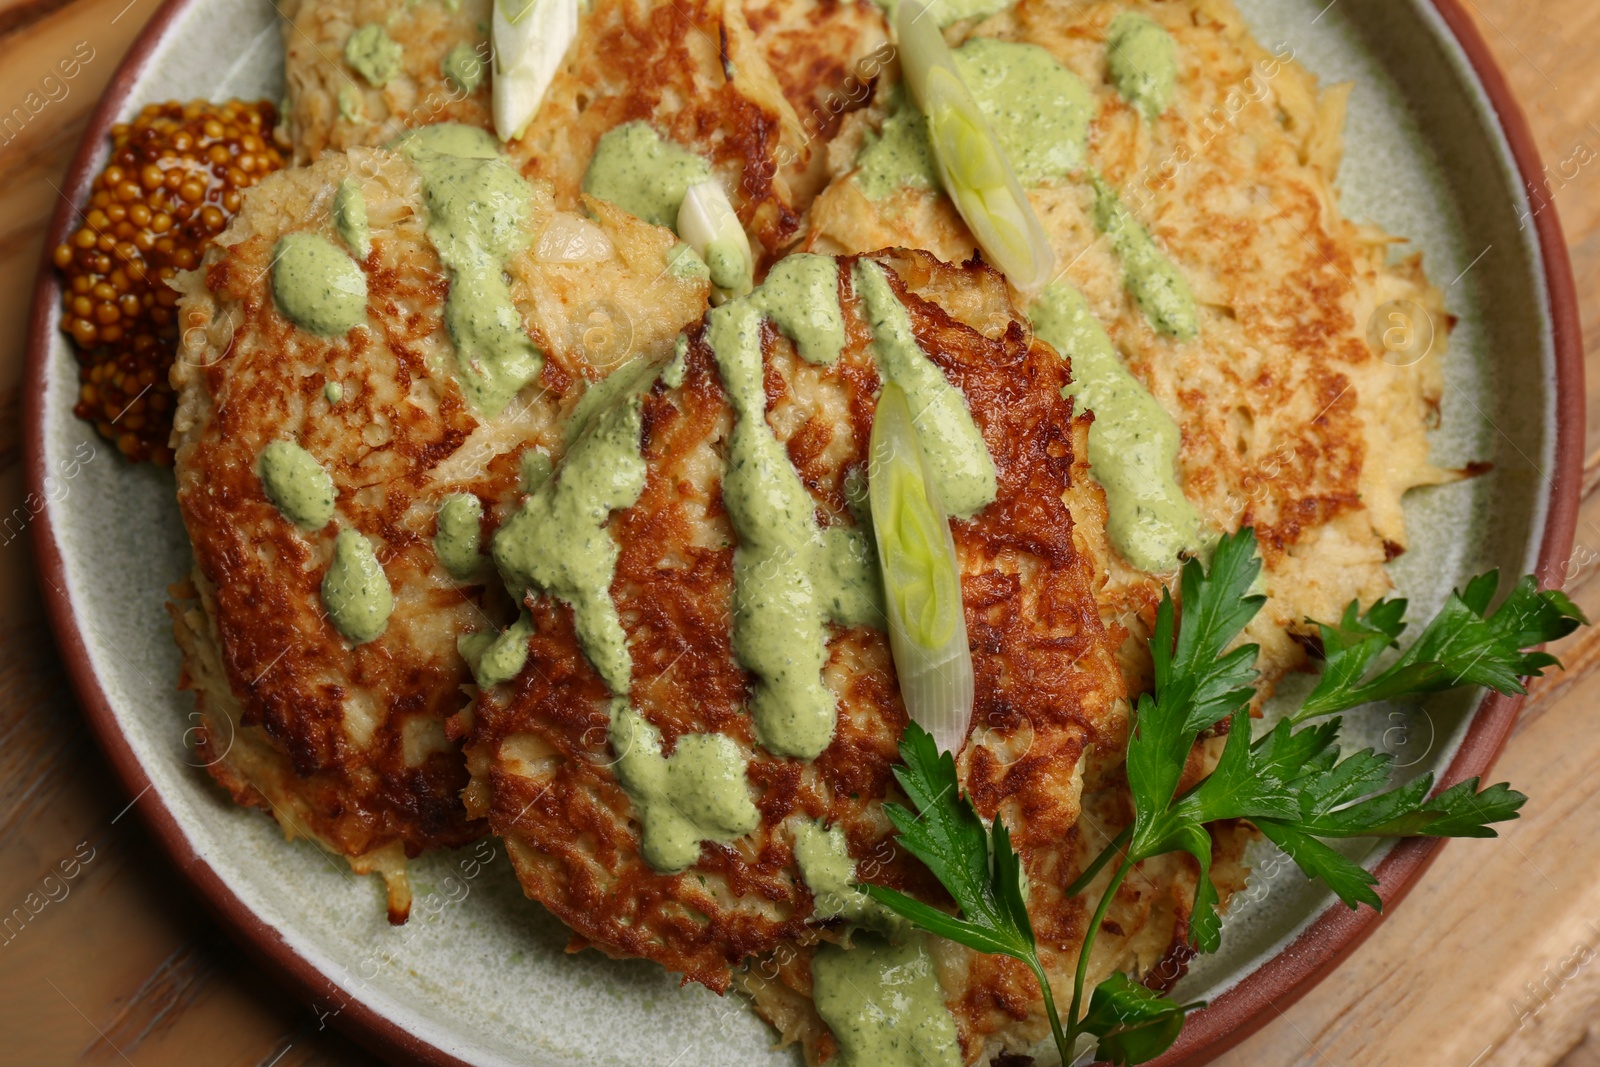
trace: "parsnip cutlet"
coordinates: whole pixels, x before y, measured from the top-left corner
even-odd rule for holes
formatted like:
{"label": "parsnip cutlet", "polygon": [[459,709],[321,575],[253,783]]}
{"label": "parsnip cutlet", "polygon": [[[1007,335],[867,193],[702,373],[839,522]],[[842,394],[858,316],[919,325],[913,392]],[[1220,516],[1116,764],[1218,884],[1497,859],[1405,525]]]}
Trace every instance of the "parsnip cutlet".
{"label": "parsnip cutlet", "polygon": [[[853,879],[854,859],[874,858],[877,879],[938,899],[925,869],[897,855],[880,802],[895,789],[891,772],[906,719],[886,636],[876,624],[877,566],[849,504],[858,491],[879,381],[914,382],[928,441],[953,465],[993,460],[986,494],[951,491],[952,508],[976,515],[954,526],[977,679],[974,740],[961,757],[967,787],[984,813],[1012,818],[1042,916],[1061,916],[1065,938],[1077,905],[1060,901],[1059,865],[1074,852],[1081,762],[1094,745],[1115,752],[1126,724],[1122,682],[1092,597],[1100,576],[1080,543],[1099,535],[1076,522],[1064,497],[1095,507],[1081,458],[1086,424],[1060,395],[1068,366],[1047,346],[1030,341],[997,275],[983,267],[954,268],[918,252],[847,259],[788,257],[752,296],[714,310],[667,369],[644,368],[570,449],[544,500],[533,499],[496,534],[495,555],[512,588],[523,588],[526,556],[551,543],[553,517],[587,499],[601,473],[629,469],[632,489],[589,511],[579,528],[559,527],[563,547],[593,536],[602,562],[581,590],[554,578],[528,589],[528,664],[511,683],[483,692],[462,720],[470,720],[468,809],[504,838],[525,889],[594,946],[614,956],[643,956],[720,991],[740,961],[812,932],[841,891],[822,880],[820,853]],[[565,547],[567,574],[591,550]]]}
{"label": "parsnip cutlet", "polygon": [[[810,156],[800,126],[736,1],[598,0],[580,15],[577,34],[527,128],[506,147],[528,177],[549,180],[558,208],[578,209],[586,170],[602,136],[621,124],[643,122],[660,138],[703,159],[727,190],[745,228],[769,251],[776,251],[793,237],[803,207],[790,187],[790,177]],[[306,4],[285,27],[296,159],[309,160],[325,147],[387,144],[407,128],[452,120],[489,128],[488,88],[493,72],[470,94],[437,71],[458,48],[487,55],[488,1],[468,0],[455,15],[422,15],[443,5],[412,5],[399,0],[343,0],[332,4]],[[376,87],[349,59],[355,38],[368,25],[385,28],[402,72]],[[338,107],[356,91],[377,101],[369,114]]]}
{"label": "parsnip cutlet", "polygon": [[797,116],[803,153],[791,161],[786,153],[781,157],[797,206],[805,208],[828,179],[827,147],[846,115],[868,104],[874,80],[893,58],[895,48],[887,41],[884,13],[872,0],[748,0],[744,6],[745,17],[768,64]]}
{"label": "parsnip cutlet", "polygon": [[[446,735],[445,720],[465,703],[469,670],[457,647],[460,635],[491,629],[512,613],[480,552],[480,541],[517,502],[522,482],[562,453],[561,423],[589,381],[639,353],[658,352],[705,309],[709,283],[667,269],[675,236],[596,201],[593,221],[556,210],[547,186],[525,182],[499,159],[357,149],[302,169],[280,172],[251,191],[243,212],[183,283],[184,344],[172,374],[181,399],[174,434],[178,500],[195,552],[194,598],[173,605],[175,629],[204,724],[200,751],[214,777],[241,803],[269,808],[290,836],[307,836],[388,879],[391,918],[407,914],[406,857],[428,847],[461,844],[484,832],[458,799],[467,778],[457,742]],[[481,157],[493,156],[480,131],[445,127],[444,140],[478,140]]]}
{"label": "parsnip cutlet", "polygon": [[[1369,602],[1390,588],[1384,565],[1408,543],[1400,500],[1407,490],[1454,477],[1429,463],[1427,431],[1436,421],[1449,319],[1417,256],[1391,257],[1396,238],[1341,216],[1335,190],[1346,94],[1339,86],[1322,92],[1298,62],[1260,47],[1228,0],[1147,3],[1024,1],[967,29],[956,57],[1023,176],[1071,293],[1054,284],[1033,308],[1035,324],[1074,361],[1087,406],[1096,407],[1093,366],[1106,367],[1105,397],[1124,366],[1159,405],[1154,413],[1114,398],[1098,408],[1090,451],[1103,439],[1108,461],[1139,452],[1166,431],[1176,457],[1178,483],[1168,500],[1159,497],[1162,464],[1107,471],[1113,536],[1163,507],[1188,508],[1189,538],[1169,538],[1153,563],[1120,542],[1101,601],[1106,614],[1141,639],[1153,619],[1160,574],[1175,569],[1174,546],[1194,551],[1218,531],[1254,526],[1264,558],[1268,604],[1248,633],[1263,649],[1262,669],[1272,678],[1303,663],[1307,618],[1336,618],[1351,599]],[[831,149],[838,177],[813,205],[807,247],[826,252],[910,243],[958,263],[973,254],[974,241],[933,177],[920,117],[886,81],[871,109],[850,117]],[[1367,337],[1380,317],[1382,334],[1398,322],[1432,338],[1432,349],[1376,355]],[[1156,73],[1166,59],[1172,79],[1160,97],[1141,96],[1138,62]],[[1143,657],[1135,640],[1128,659],[1137,674]]]}
{"label": "parsnip cutlet", "polygon": [[797,121],[735,0],[694,0],[599,0],[580,22],[579,35],[526,132],[509,146],[529,176],[553,181],[558,203],[575,202],[600,138],[622,124],[642,121],[662,138],[702,158],[727,191],[744,227],[771,253],[792,239],[803,205],[796,203],[785,166],[801,154]]}
{"label": "parsnip cutlet", "polygon": [[385,145],[409,129],[446,121],[487,128],[492,124],[488,81],[492,56],[488,30],[493,0],[411,3],[400,0],[279,0],[284,42],[287,103],[284,117],[299,164],[313,162],[324,152]]}

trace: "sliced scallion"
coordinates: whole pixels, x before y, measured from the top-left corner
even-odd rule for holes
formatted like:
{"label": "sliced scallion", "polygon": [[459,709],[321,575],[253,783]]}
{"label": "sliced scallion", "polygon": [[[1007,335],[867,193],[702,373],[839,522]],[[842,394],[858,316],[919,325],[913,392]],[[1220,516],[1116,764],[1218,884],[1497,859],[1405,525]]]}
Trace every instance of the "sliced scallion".
{"label": "sliced scallion", "polygon": [[492,86],[492,105],[495,130],[501,141],[508,142],[520,137],[536,112],[578,29],[578,0],[494,0],[492,29],[494,76]]}
{"label": "sliced scallion", "polygon": [[896,19],[903,76],[913,99],[926,117],[935,166],[941,182],[990,263],[1005,273],[1015,286],[1026,291],[1041,287],[1051,276],[1055,255],[1010,163],[960,73],[935,19],[920,0],[901,0]]}
{"label": "sliced scallion", "polygon": [[904,390],[892,382],[885,382],[878,400],[870,442],[868,496],[884,586],[891,648],[907,713],[933,736],[940,750],[958,754],[970,727],[975,685],[961,596],[959,564],[948,520],[916,432],[914,419]]}
{"label": "sliced scallion", "polygon": [[680,238],[692,247],[709,268],[714,288],[713,303],[720,305],[728,299],[750,292],[753,281],[753,257],[748,238],[726,193],[716,181],[705,181],[689,186],[678,213],[676,229]]}

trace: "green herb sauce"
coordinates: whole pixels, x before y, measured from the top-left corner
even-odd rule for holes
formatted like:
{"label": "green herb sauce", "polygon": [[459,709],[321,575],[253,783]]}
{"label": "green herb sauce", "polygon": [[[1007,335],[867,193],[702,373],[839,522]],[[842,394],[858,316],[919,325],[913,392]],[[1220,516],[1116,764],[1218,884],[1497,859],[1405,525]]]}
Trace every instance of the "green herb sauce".
{"label": "green herb sauce", "polygon": [[347,122],[363,123],[367,121],[365,114],[365,102],[363,92],[352,82],[340,86],[337,96],[337,104],[340,117]]}
{"label": "green herb sauce", "polygon": [[880,200],[903,187],[938,188],[938,180],[932,156],[926,118],[911,102],[902,82],[891,91],[885,118],[877,134],[869,134],[857,156],[855,180],[869,199]]}
{"label": "green herb sauce", "polygon": [[487,63],[474,47],[464,42],[459,42],[442,59],[441,69],[445,77],[462,92],[468,94],[474,93],[482,81]]}
{"label": "green herb sauce", "polygon": [[522,491],[528,494],[538,491],[552,476],[554,468],[553,462],[548,453],[538,448],[531,448],[522,454],[519,464],[519,473]]}
{"label": "green herb sauce", "polygon": [[828,943],[819,944],[812,961],[813,997],[817,1010],[840,1044],[838,1067],[959,1067],[962,1063],[955,1023],[946,1005],[925,940],[918,936],[895,946],[871,935],[857,935],[849,949]]}
{"label": "green herb sauce", "polygon": [[589,383],[569,417],[563,431],[564,441],[569,448],[587,432],[594,417],[616,406],[618,402],[649,388],[659,370],[647,360],[635,360],[625,363],[597,382]]}
{"label": "green herb sauce", "polygon": [[772,266],[755,300],[762,310],[795,345],[799,355],[813,364],[830,365],[838,359],[845,342],[845,328],[838,293],[838,264],[832,257],[797,252],[782,259]]}
{"label": "green herb sauce", "polygon": [[686,334],[680,333],[674,341],[674,354],[662,371],[659,379],[670,388],[677,388],[681,386],[687,372],[687,356],[689,344]]}
{"label": "green herb sauce", "polygon": [[458,123],[437,123],[410,130],[396,138],[388,147],[401,152],[414,159],[421,154],[448,155],[479,159],[495,159],[501,157],[500,144],[490,132],[481,128]]}
{"label": "green herb sauce", "polygon": [[1064,176],[1084,164],[1090,125],[1096,113],[1096,103],[1088,87],[1049,52],[1035,45],[975,36],[953,52],[957,66],[1024,187]]}
{"label": "green herb sauce", "polygon": [[858,887],[855,876],[855,862],[849,854],[843,833],[838,827],[826,828],[819,824],[808,821],[800,824],[795,835],[794,855],[799,870],[814,899],[813,921],[840,917],[853,924],[869,927],[891,936],[899,936],[909,929],[908,924],[896,914],[876,902]]}
{"label": "green herb sauce", "polygon": [[1169,107],[1175,93],[1177,73],[1175,41],[1166,30],[1147,16],[1133,12],[1122,12],[1111,22],[1107,41],[1109,73],[1113,84],[1121,96],[1153,122]]}
{"label": "green herb sauce", "polygon": [[449,123],[420,129],[396,142],[421,174],[428,215],[427,233],[452,277],[443,318],[455,347],[458,380],[472,405],[485,416],[497,415],[542,370],[542,354],[531,341],[512,299],[506,276],[506,262],[528,245],[532,187],[498,153],[498,147],[488,132]]}
{"label": "green herb sauce", "polygon": [[[1063,177],[1083,164],[1096,105],[1086,85],[1042,47],[974,36],[953,52],[956,65],[1024,187]],[[901,84],[891,94],[887,115],[879,133],[865,142],[858,156],[856,180],[869,199],[880,200],[900,187],[938,188],[938,181],[929,144],[925,117],[913,105]]]}
{"label": "green herb sauce", "polygon": [[640,452],[643,394],[653,380],[653,374],[641,374],[639,366],[631,364],[618,371],[627,387],[605,407],[574,414],[581,426],[554,479],[541,485],[494,535],[492,553],[511,594],[518,600],[529,586],[559,598],[572,608],[579,642],[589,660],[614,694],[626,694],[630,688],[631,657],[610,587],[620,549],[606,526],[611,512],[632,506],[642,491],[648,471]]}
{"label": "green herb sauce", "polygon": [[1148,231],[1122,203],[1115,190],[1097,175],[1092,177],[1095,196],[1093,219],[1096,227],[1109,238],[1122,263],[1125,287],[1134,298],[1152,328],[1180,340],[1192,340],[1198,333],[1198,314],[1190,287],[1178,267],[1158,246]]}
{"label": "green herb sauce", "polygon": [[393,597],[391,587],[368,539],[355,530],[341,530],[336,539],[332,561],[321,585],[321,597],[330,620],[338,631],[355,644],[365,643],[383,634],[393,607]]}
{"label": "green herb sauce", "polygon": [[866,260],[857,262],[854,274],[855,286],[873,330],[875,354],[881,375],[906,390],[941,501],[951,516],[969,518],[997,497],[997,478],[993,461],[962,395],[918,346],[907,311],[895,295],[881,266]]}
{"label": "green herb sauce", "polygon": [[729,468],[723,479],[723,499],[739,541],[734,558],[734,605],[733,650],[741,665],[757,677],[751,709],[760,743],[776,755],[805,759],[816,758],[832,740],[836,714],[834,695],[822,682],[827,636],[822,598],[808,562],[822,544],[813,501],[766,420],[761,341],[762,310],[757,301],[757,292],[714,309],[708,316],[707,335],[736,418],[729,443]]}
{"label": "green herb sauce", "polygon": [[483,508],[480,499],[474,494],[460,493],[447,497],[440,506],[437,516],[434,546],[436,556],[451,575],[459,580],[470,578],[480,570],[484,560],[481,551],[481,527]]}
{"label": "green herb sauce", "polygon": [[315,457],[294,442],[277,440],[265,446],[258,459],[257,470],[267,497],[285,518],[303,528],[310,530],[320,529],[330,521],[334,513],[336,493],[332,479]]}
{"label": "green herb sauce", "polygon": [[748,289],[749,268],[744,250],[731,241],[716,239],[707,244],[705,258],[711,284],[725,290]]}
{"label": "green herb sauce", "polygon": [[[736,533],[733,647],[739,662],[757,678],[751,709],[760,743],[776,755],[812,760],[832,741],[836,712],[834,696],[821,681],[829,621],[851,626],[882,622],[882,601],[875,560],[863,528],[819,528],[813,501],[767,422],[761,344],[762,319],[770,316],[806,359],[825,364],[836,360],[844,338],[837,288],[837,265],[823,257],[791,257],[774,268],[764,286],[709,313],[706,335],[735,415],[723,499]],[[908,316],[877,264],[861,263],[856,268],[856,285],[874,329],[874,349],[883,376],[902,385],[924,415],[931,461],[950,509],[965,518],[995,498],[996,478],[992,461],[961,395],[917,346]]]}
{"label": "green herb sauce", "polygon": [[670,758],[661,753],[659,732],[620,698],[612,701],[609,740],[618,757],[615,766],[618,779],[634,804],[641,827],[641,854],[652,867],[665,872],[681,871],[699,859],[702,841],[728,842],[756,828],[761,817],[751,799],[746,774],[746,760],[732,739],[720,734],[687,734],[679,736]]}
{"label": "green herb sauce", "polygon": [[656,225],[675,228],[679,209],[689,186],[711,179],[710,167],[699,155],[660,137],[650,125],[642,121],[632,121],[615,127],[600,138],[585,174],[582,186],[584,192],[610,202],[638,217]]}
{"label": "green herb sauce", "polygon": [[285,235],[275,246],[272,265],[272,288],[277,306],[287,319],[309,332],[326,337],[343,335],[364,321],[368,294],[366,278],[360,268],[346,253],[318,234],[302,232]]}
{"label": "green herb sauce", "polygon": [[815,519],[815,504],[767,422],[761,344],[761,322],[769,316],[805,359],[824,365],[836,361],[844,343],[843,316],[838,300],[838,264],[829,257],[800,254],[778,262],[761,288],[710,312],[706,334],[736,419],[729,444],[729,469],[723,480],[723,499],[740,542],[735,554],[734,651],[739,663],[758,678],[750,708],[761,744],[776,755],[807,759],[818,756],[832,740],[836,712],[834,696],[820,678],[826,658],[827,622],[851,626],[882,622],[881,592],[871,548],[861,530],[841,526],[823,530]]}
{"label": "green herb sauce", "polygon": [[375,87],[383,87],[399,71],[403,52],[402,46],[390,38],[382,26],[375,23],[369,23],[355,30],[347,40],[344,52],[344,57],[348,65]]}
{"label": "green herb sauce", "polygon": [[333,218],[338,235],[360,260],[366,260],[371,252],[371,242],[367,211],[360,181],[354,178],[346,178],[341,183],[336,193],[333,206]]}
{"label": "green herb sauce", "polygon": [[710,269],[705,262],[691,246],[683,242],[679,242],[668,253],[668,271],[676,278],[684,280],[702,280],[709,281],[711,277]]}
{"label": "green herb sauce", "polygon": [[529,641],[535,631],[529,614],[523,611],[516,620],[502,632],[487,631],[463,635],[457,638],[457,649],[468,664],[480,689],[489,689],[499,684],[510,681],[520,674],[529,654]]}
{"label": "green herb sauce", "polygon": [[1184,497],[1175,475],[1180,439],[1177,424],[1122,363],[1109,336],[1092,315],[1081,292],[1064,281],[1046,287],[1030,310],[1036,334],[1071,359],[1075,383],[1068,387],[1095,416],[1089,437],[1088,456],[1092,473],[1105,490],[1109,514],[1107,530],[1113,545],[1128,562],[1145,572],[1166,573],[1177,569],[1180,553],[1199,553],[1205,541],[1199,511]]}
{"label": "green herb sauce", "polygon": [[883,628],[886,624],[882,582],[879,574],[876,554],[868,527],[836,525],[823,530],[821,549],[811,555],[810,565],[813,586],[819,597],[824,614],[831,621],[845,627],[868,626]]}

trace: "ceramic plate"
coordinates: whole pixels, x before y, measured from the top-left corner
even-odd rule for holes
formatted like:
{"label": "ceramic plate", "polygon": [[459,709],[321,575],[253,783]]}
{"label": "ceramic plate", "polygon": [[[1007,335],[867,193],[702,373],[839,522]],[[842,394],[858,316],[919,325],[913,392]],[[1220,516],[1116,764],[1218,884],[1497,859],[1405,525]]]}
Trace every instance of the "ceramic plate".
{"label": "ceramic plate", "polygon": [[[164,607],[167,587],[191,567],[169,473],[128,465],[71,412],[77,389],[75,361],[55,323],[59,300],[56,273],[42,268],[32,317],[26,438],[31,487],[43,509],[32,526],[52,622],[84,709],[145,819],[193,883],[243,941],[287,974],[318,1013],[392,1056],[448,1065],[799,1064],[797,1050],[773,1051],[771,1033],[742,1002],[678,983],[652,964],[564,954],[565,929],[521,894],[497,843],[424,857],[412,868],[417,902],[405,927],[387,925],[380,880],[352,876],[344,862],[305,842],[286,843],[272,820],[226,802],[191,752],[192,698],[174,689],[180,662]],[[1488,460],[1490,475],[1411,494],[1406,506],[1415,546],[1390,569],[1418,615],[1431,612],[1451,586],[1490,566],[1557,581],[1572,538],[1583,434],[1581,351],[1569,266],[1553,210],[1526,195],[1541,173],[1527,130],[1482,42],[1452,0],[1239,0],[1259,40],[1278,53],[1287,47],[1326,83],[1353,80],[1347,151],[1339,182],[1345,214],[1411,238],[1458,320],[1445,364],[1446,390],[1433,459],[1445,467]],[[1210,999],[1164,1064],[1201,1062],[1246,1035],[1336,965],[1377,922],[1373,911],[1349,912],[1287,864],[1263,854],[1260,871],[1227,916],[1223,951],[1198,961],[1179,989],[1184,999]],[[281,96],[281,48],[271,0],[171,0],[155,17],[111,85],[68,177],[67,196],[79,204],[107,152],[106,130],[152,100]],[[1409,715],[1383,708],[1360,717],[1366,742],[1394,752],[1408,774],[1437,771],[1452,781],[1485,770],[1515,718],[1516,701],[1458,694]],[[1391,904],[1417,879],[1438,844],[1414,841],[1366,854]],[[46,251],[67,234],[75,214],[63,201]]]}

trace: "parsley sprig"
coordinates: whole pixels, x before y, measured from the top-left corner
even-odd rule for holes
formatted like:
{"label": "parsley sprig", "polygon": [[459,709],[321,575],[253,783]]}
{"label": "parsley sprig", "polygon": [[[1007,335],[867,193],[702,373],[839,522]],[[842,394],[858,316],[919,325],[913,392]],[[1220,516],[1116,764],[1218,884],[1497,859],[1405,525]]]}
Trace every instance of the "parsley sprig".
{"label": "parsley sprig", "polygon": [[1388,668],[1368,677],[1373,662],[1396,643],[1407,625],[1402,621],[1408,602],[1402,598],[1380,600],[1364,613],[1352,602],[1339,625],[1319,624],[1326,663],[1318,684],[1294,718],[1298,722],[1369,703],[1408,698],[1472,683],[1506,693],[1525,693],[1518,677],[1542,677],[1544,667],[1560,666],[1554,655],[1526,649],[1566,636],[1587,620],[1573,602],[1558,590],[1539,591],[1531,575],[1520,580],[1497,610],[1489,607],[1499,583],[1498,572],[1491,571],[1472,580],[1463,591],[1451,594],[1440,611],[1408,650]]}
{"label": "parsley sprig", "polygon": [[1066,1043],[1053,995],[1037,949],[1026,905],[1026,895],[1019,857],[1011,847],[1008,832],[1002,820],[986,827],[968,798],[961,794],[952,754],[939,751],[931,735],[912,720],[901,737],[900,752],[904,763],[893,772],[916,811],[894,803],[884,805],[889,818],[899,832],[899,842],[930,869],[960,907],[959,919],[895,890],[873,884],[863,887],[873,899],[934,934],[982,952],[1007,956],[1027,964],[1038,979],[1054,1037],[1066,1063]]}
{"label": "parsley sprig", "polygon": [[[953,757],[914,723],[907,726],[896,775],[913,807],[886,805],[903,845],[935,874],[960,909],[957,917],[883,886],[866,886],[872,897],[926,930],[977,950],[1009,956],[1027,964],[1037,977],[1062,1063],[1071,1063],[1079,1036],[1094,1035],[1099,1057],[1121,1065],[1147,1062],[1173,1045],[1189,1009],[1117,972],[1101,983],[1081,1012],[1092,943],[1119,888],[1137,864],[1174,851],[1188,852],[1200,865],[1188,936],[1200,951],[1215,951],[1221,941],[1218,894],[1211,877],[1211,823],[1247,819],[1311,877],[1322,879],[1346,905],[1382,907],[1372,874],[1325,843],[1344,837],[1493,837],[1491,824],[1516,818],[1527,797],[1503,784],[1480,790],[1476,777],[1434,794],[1431,773],[1389,789],[1394,759],[1367,749],[1342,757],[1337,716],[1310,727],[1300,724],[1377,701],[1403,701],[1469,683],[1522,694],[1521,677],[1536,676],[1559,661],[1533,647],[1568,634],[1587,621],[1570,599],[1523,578],[1498,608],[1490,610],[1499,576],[1485,573],[1451,596],[1416,641],[1384,669],[1373,667],[1404,631],[1404,599],[1381,600],[1363,613],[1352,603],[1338,625],[1320,625],[1326,662],[1321,679],[1303,706],[1253,741],[1248,708],[1255,694],[1257,646],[1238,642],[1265,599],[1251,592],[1262,566],[1249,528],[1220,540],[1209,571],[1191,559],[1181,572],[1182,625],[1170,592],[1164,594],[1151,642],[1155,686],[1138,700],[1125,762],[1136,816],[1066,891],[1069,896],[1086,891],[1108,865],[1116,863],[1080,946],[1067,1025],[1063,1028],[1027,915],[1025,877],[1002,820],[986,825],[960,789]],[[1228,734],[1219,763],[1204,780],[1179,793],[1187,760],[1201,735],[1227,722]]]}

